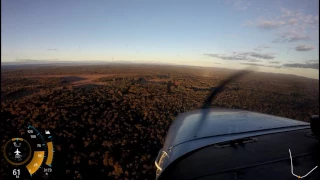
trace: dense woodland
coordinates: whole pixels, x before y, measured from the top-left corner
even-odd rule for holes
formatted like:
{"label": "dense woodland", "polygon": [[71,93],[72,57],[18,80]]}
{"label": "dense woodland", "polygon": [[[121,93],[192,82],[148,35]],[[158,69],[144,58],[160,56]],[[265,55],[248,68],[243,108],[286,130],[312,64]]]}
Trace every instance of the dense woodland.
{"label": "dense woodland", "polygon": [[[26,127],[30,124],[42,131],[49,128],[53,134],[56,153],[54,160],[53,169],[55,178],[66,175],[68,179],[155,179],[154,161],[164,141],[168,128],[178,114],[199,108],[210,91],[235,71],[225,69],[175,66],[135,65],[105,65],[107,66],[51,67],[16,69],[4,69],[1,74],[1,141],[2,145],[10,138],[25,134]],[[214,100],[211,107],[230,108],[237,108],[265,113],[305,121],[313,114],[319,114],[319,81],[296,76],[253,72],[228,85]],[[2,157],[0,179],[5,179],[9,174],[4,169],[8,165]]]}

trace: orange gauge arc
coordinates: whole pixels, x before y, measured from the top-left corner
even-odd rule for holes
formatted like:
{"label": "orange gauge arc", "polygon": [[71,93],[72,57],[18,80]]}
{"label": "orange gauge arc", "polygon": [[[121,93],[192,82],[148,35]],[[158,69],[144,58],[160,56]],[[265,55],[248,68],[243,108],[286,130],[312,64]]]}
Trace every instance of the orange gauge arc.
{"label": "orange gauge arc", "polygon": [[52,142],[48,142],[47,144],[48,150],[48,156],[46,161],[46,165],[50,166],[52,164],[53,156],[53,143]]}
{"label": "orange gauge arc", "polygon": [[34,151],[34,155],[32,160],[31,161],[27,166],[26,164],[26,167],[28,170],[30,174],[31,175],[35,173],[40,167],[41,166],[44,159],[44,156],[45,152],[43,151]]}

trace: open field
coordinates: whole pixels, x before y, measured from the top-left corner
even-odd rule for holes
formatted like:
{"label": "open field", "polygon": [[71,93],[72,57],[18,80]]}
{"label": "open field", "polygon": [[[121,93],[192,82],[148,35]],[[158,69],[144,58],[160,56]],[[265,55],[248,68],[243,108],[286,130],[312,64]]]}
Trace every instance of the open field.
{"label": "open field", "polygon": [[[154,161],[167,133],[168,128],[178,114],[199,108],[211,89],[215,87],[223,80],[236,71],[226,69],[177,66],[133,65],[107,65],[103,66],[52,67],[8,69],[3,70],[1,74],[1,145],[9,139],[18,135],[23,137],[27,126],[31,124],[41,131],[52,129],[56,151],[54,162],[54,171],[55,178],[66,175],[68,179],[105,179],[109,178],[130,179],[154,179],[155,175]],[[238,108],[286,117],[303,121],[307,121],[312,114],[319,114],[319,81],[296,76],[254,72],[226,86],[223,92],[217,96],[212,105],[213,107]],[[9,175],[2,169],[7,165],[2,158],[0,179],[5,179]]]}

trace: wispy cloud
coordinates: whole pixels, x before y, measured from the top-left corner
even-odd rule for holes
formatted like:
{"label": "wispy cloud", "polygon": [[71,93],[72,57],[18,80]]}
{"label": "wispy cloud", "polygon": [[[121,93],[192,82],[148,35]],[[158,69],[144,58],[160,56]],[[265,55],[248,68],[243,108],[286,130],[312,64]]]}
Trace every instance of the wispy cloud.
{"label": "wispy cloud", "polygon": [[317,60],[309,60],[305,63],[319,63],[319,59]]}
{"label": "wispy cloud", "polygon": [[27,63],[36,62],[40,62],[53,61],[57,61],[60,59],[47,59],[43,60],[29,59],[16,59],[16,62],[29,62]]}
{"label": "wispy cloud", "polygon": [[274,59],[274,55],[269,53],[260,53],[252,52],[248,54],[250,55],[248,56],[250,56],[262,59]]}
{"label": "wispy cloud", "polygon": [[252,26],[256,27],[260,29],[267,29],[265,30],[275,29],[280,27],[286,25],[286,22],[282,20],[277,20],[271,19],[273,20],[268,20],[264,18],[260,18],[256,20],[249,20],[245,21],[245,24],[244,22],[243,26],[247,26],[252,27]]}
{"label": "wispy cloud", "polygon": [[296,25],[297,25],[298,21],[298,19],[296,18],[291,18],[288,20],[289,24]]}
{"label": "wispy cloud", "polygon": [[244,26],[248,26],[249,27],[254,25],[255,23],[251,20],[247,20],[241,25]]}
{"label": "wispy cloud", "polygon": [[251,5],[251,2],[248,0],[225,0],[225,1],[227,5],[231,5],[237,9],[238,10],[244,10],[248,9]]}
{"label": "wispy cloud", "polygon": [[280,8],[279,15],[274,14],[267,17],[260,17],[254,20],[247,20],[243,25],[248,26],[255,27],[259,29],[269,30],[274,29],[278,29],[278,33],[276,33],[276,38],[271,42],[278,43],[286,43],[307,40],[311,39],[308,34],[312,30],[316,30],[319,25],[319,16],[317,15],[307,14],[300,10],[292,10],[284,8]]}
{"label": "wispy cloud", "polygon": [[262,62],[262,60],[253,59],[249,59],[245,61],[252,62]]}
{"label": "wispy cloud", "polygon": [[241,60],[251,62],[260,62],[262,58],[262,60],[268,60],[273,59],[275,58],[273,54],[271,53],[266,53],[248,52],[232,52],[234,53],[230,55],[216,54],[204,54],[205,56],[214,57],[224,60]]}
{"label": "wispy cloud", "polygon": [[263,64],[251,63],[240,63],[240,64],[254,66],[266,67],[270,67],[279,68],[280,66],[267,65]]}
{"label": "wispy cloud", "polygon": [[314,47],[309,45],[302,45],[295,47],[295,50],[298,51],[309,51],[314,49]]}
{"label": "wispy cloud", "polygon": [[229,55],[213,54],[204,54],[205,56],[214,57],[224,60],[247,60],[247,57],[246,56],[236,55]]}
{"label": "wispy cloud", "polygon": [[281,8],[281,16],[278,18],[286,22],[286,28],[282,31],[283,32],[279,34],[278,33],[276,39],[272,42],[279,43],[295,42],[297,41],[308,40],[311,38],[306,33],[312,29],[316,29],[319,25],[319,16],[317,15],[306,14],[304,13],[300,10],[290,10],[285,8]]}
{"label": "wispy cloud", "polygon": [[319,63],[294,63],[290,64],[283,64],[283,67],[287,67],[298,68],[307,68],[319,70]]}
{"label": "wispy cloud", "polygon": [[259,20],[256,25],[258,28],[263,29],[273,29],[278,28],[286,24],[286,22],[285,21],[277,20]]}
{"label": "wispy cloud", "polygon": [[290,30],[286,31],[282,33],[277,34],[277,35],[276,39],[271,42],[278,43],[284,43],[300,41],[304,40],[308,40],[309,38],[309,36],[305,34],[302,33],[304,32],[300,32],[293,30]]}
{"label": "wispy cloud", "polygon": [[269,61],[269,63],[274,64],[280,64],[280,62],[278,61]]}
{"label": "wispy cloud", "polygon": [[288,21],[292,23],[290,24],[298,24],[298,23],[305,26],[318,27],[319,21],[319,16],[317,15],[306,14],[304,13],[300,10],[292,10],[285,8],[281,8],[281,17],[282,19],[286,19]]}
{"label": "wispy cloud", "polygon": [[55,48],[51,49],[46,49],[49,51],[58,51],[58,49],[53,49]]}
{"label": "wispy cloud", "polygon": [[263,51],[265,49],[270,48],[270,47],[266,45],[263,45],[259,46],[253,49],[256,51]]}

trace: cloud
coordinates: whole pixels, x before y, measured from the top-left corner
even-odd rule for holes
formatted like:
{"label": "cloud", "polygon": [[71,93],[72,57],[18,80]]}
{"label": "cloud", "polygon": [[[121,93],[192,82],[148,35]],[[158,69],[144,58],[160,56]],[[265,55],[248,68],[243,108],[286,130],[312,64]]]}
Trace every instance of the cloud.
{"label": "cloud", "polygon": [[317,60],[308,60],[307,63],[319,63],[319,59]]}
{"label": "cloud", "polygon": [[256,53],[252,52],[251,54],[250,52],[250,56],[262,59],[274,59],[274,56],[271,54],[263,53],[265,54],[261,53]]}
{"label": "cloud", "polygon": [[247,60],[247,57],[240,55],[228,55],[212,54],[203,54],[210,57],[214,57],[224,60]]}
{"label": "cloud", "polygon": [[274,66],[261,64],[253,63],[240,63],[240,64],[254,66],[266,67],[270,67],[279,68],[279,66]]}
{"label": "cloud", "polygon": [[283,67],[287,67],[298,68],[307,68],[319,70],[319,63],[303,63],[305,64],[299,63],[293,63],[291,64],[283,64]]}
{"label": "cloud", "polygon": [[292,17],[293,13],[293,12],[288,9],[284,8],[280,8],[281,12],[283,17]]}
{"label": "cloud", "polygon": [[214,54],[204,54],[205,56],[214,57],[224,60],[241,60],[251,62],[260,62],[262,61],[258,59],[262,59],[267,60],[273,59],[275,58],[273,54],[271,53],[266,53],[248,52],[232,52],[234,53],[230,55]]}
{"label": "cloud", "polygon": [[281,8],[281,18],[284,19],[285,19],[292,23],[290,24],[295,24],[295,25],[299,23],[302,25],[308,25],[314,27],[318,27],[319,21],[319,16],[317,15],[305,14],[300,10],[290,10],[285,8]]}
{"label": "cloud", "polygon": [[253,20],[249,20],[245,21],[244,26],[248,26],[255,27],[259,29],[270,30],[275,29],[279,30],[275,38],[272,42],[277,43],[288,43],[292,42],[309,40],[311,35],[312,34],[316,34],[312,31],[318,31],[315,33],[318,34],[319,18],[318,14],[313,14],[305,13],[300,10],[292,10],[284,8],[280,8],[280,14],[271,14],[267,16],[258,18]]}
{"label": "cloud", "polygon": [[314,47],[309,45],[302,45],[295,47],[295,50],[298,51],[309,51],[314,49]]}
{"label": "cloud", "polygon": [[16,59],[16,62],[41,62],[41,60],[27,59]]}
{"label": "cloud", "polygon": [[58,49],[48,49],[46,50],[53,51],[58,51]]}
{"label": "cloud", "polygon": [[295,18],[291,18],[291,20],[290,18],[288,22],[290,23],[288,24],[297,25],[298,21],[299,20]]}
{"label": "cloud", "polygon": [[33,63],[37,63],[49,61],[56,61],[60,59],[48,59],[42,60],[28,59],[16,59],[16,62],[24,62]]}
{"label": "cloud", "polygon": [[252,20],[246,20],[245,23],[242,24],[242,26],[251,26],[255,24]]}
{"label": "cloud", "polygon": [[244,10],[248,9],[251,5],[251,2],[247,0],[226,0],[226,2],[225,0],[226,4],[230,5],[230,4],[238,10]]}
{"label": "cloud", "polygon": [[280,62],[278,61],[269,61],[269,63],[274,64],[280,64]]}
{"label": "cloud", "polygon": [[259,19],[255,20],[248,20],[243,24],[250,26],[254,25],[258,28],[263,29],[273,29],[281,27],[286,27],[291,29],[295,28],[296,29],[304,30],[309,27],[316,28],[318,28],[319,22],[319,17],[318,15],[306,14],[304,13],[300,10],[290,10],[285,8],[281,8],[280,11],[281,15],[279,16],[260,17]]}
{"label": "cloud", "polygon": [[266,45],[263,45],[259,46],[253,49],[256,51],[263,51],[265,49],[270,48],[270,47]]}
{"label": "cloud", "polygon": [[278,34],[276,39],[271,42],[276,43],[284,43],[300,41],[304,40],[308,40],[309,38],[309,36],[304,34],[301,32],[299,32],[294,30],[291,30]]}
{"label": "cloud", "polygon": [[282,26],[286,24],[287,23],[283,21],[273,20],[259,20],[256,25],[258,28],[263,29],[274,29]]}
{"label": "cloud", "polygon": [[245,61],[252,62],[263,62],[260,60],[254,59],[250,59]]}

